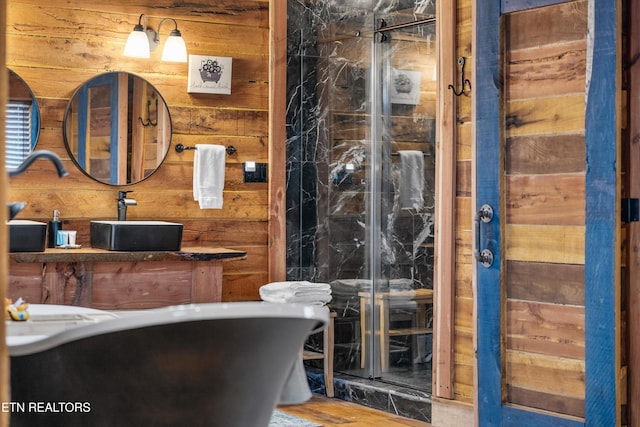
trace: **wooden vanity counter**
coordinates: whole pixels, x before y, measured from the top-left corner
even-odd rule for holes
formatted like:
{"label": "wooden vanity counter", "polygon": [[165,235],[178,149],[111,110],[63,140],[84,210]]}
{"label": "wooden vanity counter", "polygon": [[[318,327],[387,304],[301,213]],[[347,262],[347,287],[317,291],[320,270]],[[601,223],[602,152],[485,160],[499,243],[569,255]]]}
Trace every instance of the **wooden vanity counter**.
{"label": "wooden vanity counter", "polygon": [[220,248],[188,247],[178,251],[138,251],[132,252],[110,251],[92,248],[70,249],[48,249],[44,252],[32,252],[10,253],[8,297],[14,299],[21,297],[31,303],[40,303],[74,305],[107,310],[138,309],[161,307],[170,305],[221,301],[223,262],[227,260],[240,260],[246,258],[246,252]]}

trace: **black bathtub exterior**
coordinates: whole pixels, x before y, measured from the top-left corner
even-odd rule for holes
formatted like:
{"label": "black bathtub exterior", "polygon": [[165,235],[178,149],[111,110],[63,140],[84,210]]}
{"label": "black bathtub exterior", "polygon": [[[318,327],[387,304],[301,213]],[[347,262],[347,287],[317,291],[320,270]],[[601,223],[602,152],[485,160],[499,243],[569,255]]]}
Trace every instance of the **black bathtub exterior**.
{"label": "black bathtub exterior", "polygon": [[64,427],[85,426],[90,427],[163,426],[264,427],[268,424],[287,376],[307,335],[319,322],[313,319],[269,318],[216,319],[151,326],[107,333],[72,341],[39,353],[11,357],[11,390],[12,402],[10,423],[12,427]]}

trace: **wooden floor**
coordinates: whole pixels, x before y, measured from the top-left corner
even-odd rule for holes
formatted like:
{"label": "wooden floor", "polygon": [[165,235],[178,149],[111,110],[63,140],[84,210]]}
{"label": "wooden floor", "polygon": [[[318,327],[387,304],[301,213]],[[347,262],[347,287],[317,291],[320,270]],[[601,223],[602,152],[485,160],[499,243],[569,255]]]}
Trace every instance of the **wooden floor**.
{"label": "wooden floor", "polygon": [[314,394],[310,401],[302,405],[282,406],[278,407],[279,410],[320,424],[324,427],[340,426],[343,427],[374,427],[378,426],[383,427],[427,427],[432,426],[427,423],[406,418],[334,398],[328,398]]}

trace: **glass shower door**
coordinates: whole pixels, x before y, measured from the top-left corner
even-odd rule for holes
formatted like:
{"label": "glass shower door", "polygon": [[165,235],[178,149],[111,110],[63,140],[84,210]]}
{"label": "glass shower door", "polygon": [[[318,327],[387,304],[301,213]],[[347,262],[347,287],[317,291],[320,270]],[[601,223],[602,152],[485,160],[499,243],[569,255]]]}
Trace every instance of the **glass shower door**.
{"label": "glass shower door", "polygon": [[[433,265],[436,75],[435,3],[419,1],[409,10],[387,10],[383,18],[370,9],[362,9],[348,2],[316,2],[309,6],[289,1],[289,22],[298,25],[290,35],[288,82],[297,82],[288,105],[288,257],[288,278],[330,283],[332,291],[331,310],[335,312],[334,364],[335,372],[366,379],[370,378],[431,392],[431,328],[433,293]],[[311,342],[308,349],[322,349],[322,342]],[[382,25],[386,25],[384,32],[376,31]]]}
{"label": "glass shower door", "polygon": [[377,22],[379,26],[390,30],[376,33],[372,48],[372,66],[370,92],[371,134],[368,207],[370,273],[373,280],[372,292],[362,300],[365,315],[363,333],[366,339],[363,354],[375,355],[364,360],[369,376],[427,391],[431,390],[434,239],[435,171],[436,52],[435,37],[435,19],[395,23],[403,20],[400,14]]}

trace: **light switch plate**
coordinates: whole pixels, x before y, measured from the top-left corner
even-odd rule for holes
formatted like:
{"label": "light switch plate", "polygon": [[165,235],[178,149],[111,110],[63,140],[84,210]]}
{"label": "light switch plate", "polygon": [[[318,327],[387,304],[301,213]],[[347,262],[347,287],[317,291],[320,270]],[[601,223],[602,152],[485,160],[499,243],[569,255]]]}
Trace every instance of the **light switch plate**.
{"label": "light switch plate", "polygon": [[243,163],[244,177],[244,182],[267,182],[267,163],[255,163],[255,171],[248,171]]}

